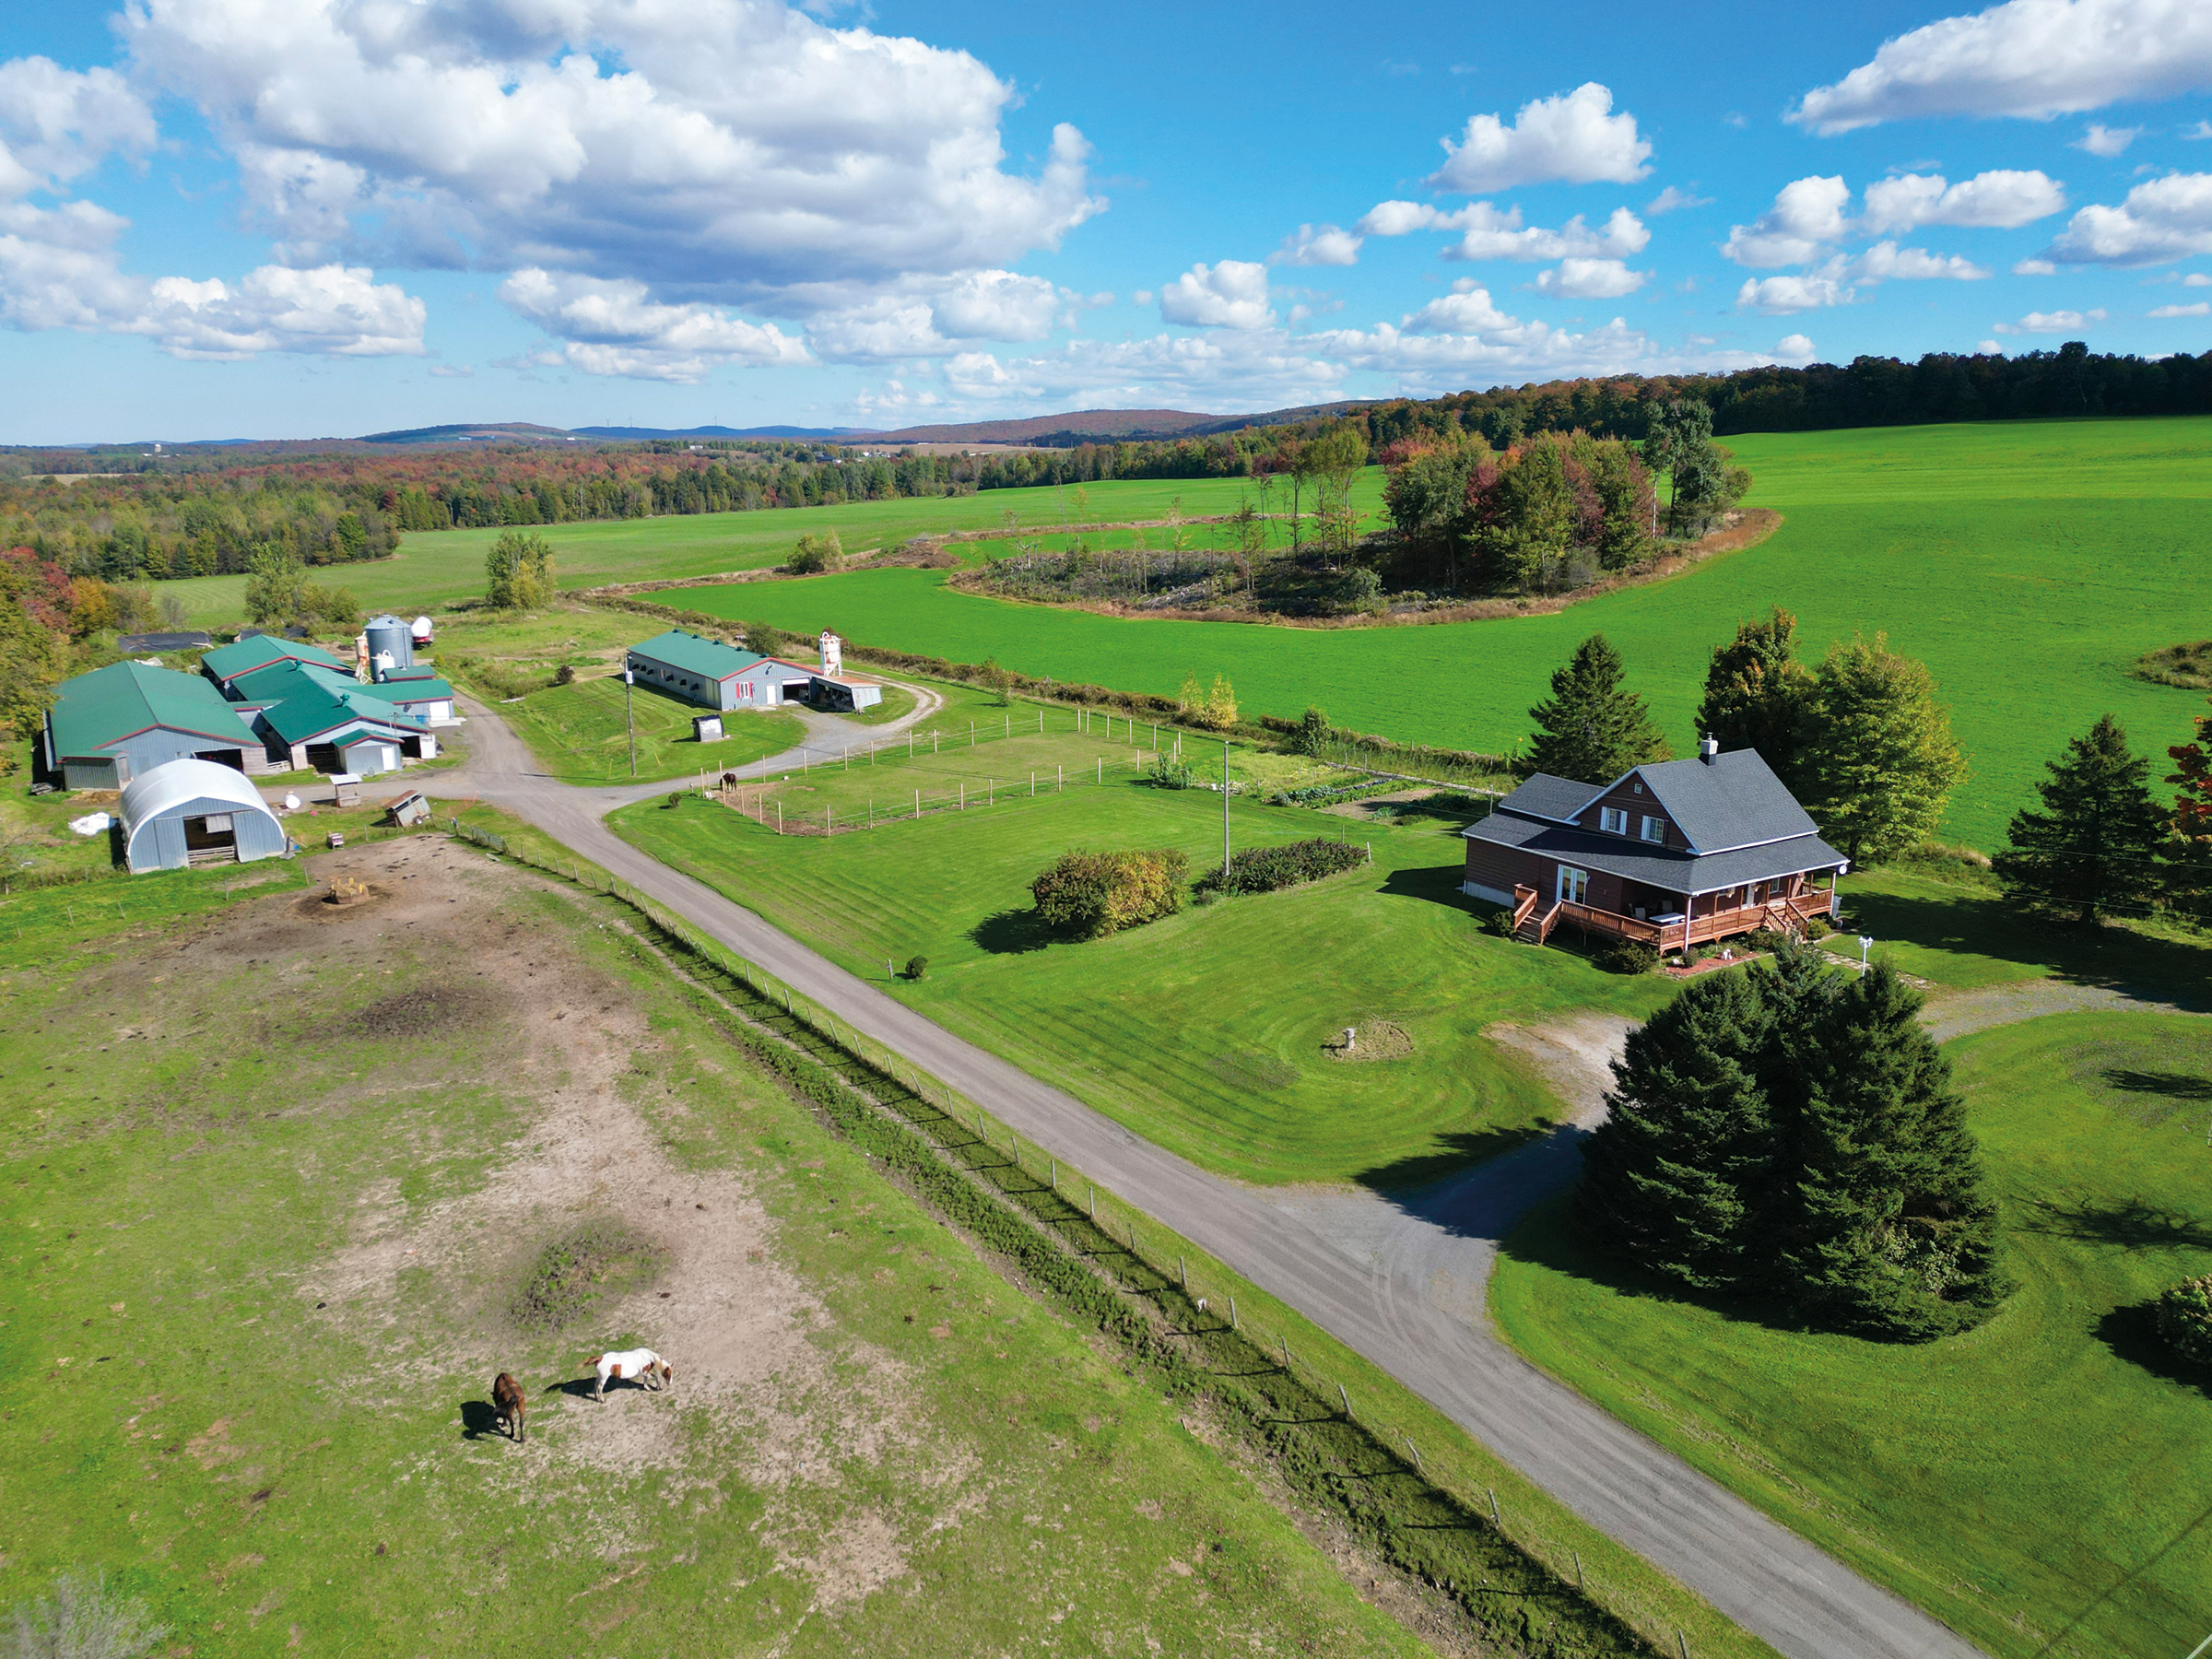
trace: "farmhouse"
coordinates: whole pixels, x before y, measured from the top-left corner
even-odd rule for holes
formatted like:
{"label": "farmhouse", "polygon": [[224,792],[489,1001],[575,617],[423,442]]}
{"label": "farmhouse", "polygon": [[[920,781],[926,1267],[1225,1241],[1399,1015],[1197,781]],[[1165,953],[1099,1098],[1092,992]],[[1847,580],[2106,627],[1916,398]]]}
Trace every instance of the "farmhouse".
{"label": "farmhouse", "polygon": [[1849,862],[1819,838],[1818,827],[1754,749],[1723,753],[1707,738],[1695,759],[1639,766],[1607,785],[1593,785],[1537,773],[1499,802],[1492,816],[1466,829],[1465,892],[1512,909],[1517,936],[1541,944],[1559,924],[1650,945],[1663,952],[1765,928],[1801,933],[1808,917],[1833,914],[1836,881]]}
{"label": "farmhouse", "polygon": [[221,863],[246,862],[283,854],[290,844],[287,830],[250,782],[231,767],[198,759],[182,759],[154,768],[124,785],[120,807],[126,864],[133,873]]}
{"label": "farmhouse", "polygon": [[170,760],[195,757],[239,771],[265,770],[251,718],[198,676],[124,661],[62,682],[45,719],[40,757],[43,775],[73,790],[115,790]]}

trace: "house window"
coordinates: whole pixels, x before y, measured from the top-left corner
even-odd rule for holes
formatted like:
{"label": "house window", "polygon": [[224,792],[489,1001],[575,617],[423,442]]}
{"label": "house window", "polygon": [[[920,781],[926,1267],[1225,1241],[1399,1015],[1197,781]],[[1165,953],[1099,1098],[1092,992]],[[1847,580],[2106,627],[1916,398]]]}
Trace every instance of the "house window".
{"label": "house window", "polygon": [[1610,807],[1602,807],[1600,813],[1601,828],[1604,832],[1625,835],[1628,830],[1628,815],[1624,809]]}
{"label": "house window", "polygon": [[1643,841],[1650,842],[1664,842],[1665,836],[1665,821],[1660,818],[1644,814],[1641,821],[1641,834]]}
{"label": "house window", "polygon": [[1589,877],[1586,871],[1561,865],[1557,868],[1556,898],[1560,902],[1581,904],[1586,901]]}

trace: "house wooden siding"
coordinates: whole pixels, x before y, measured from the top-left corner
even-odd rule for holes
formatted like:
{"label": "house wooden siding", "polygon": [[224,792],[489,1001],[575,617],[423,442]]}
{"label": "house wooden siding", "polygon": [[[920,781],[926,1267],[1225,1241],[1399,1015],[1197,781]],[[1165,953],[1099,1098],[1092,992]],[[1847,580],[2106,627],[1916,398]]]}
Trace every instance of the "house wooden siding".
{"label": "house wooden siding", "polygon": [[[1601,830],[1604,809],[1618,809],[1626,814],[1627,825],[1624,839],[1640,844],[1681,853],[1692,851],[1689,841],[1640,781],[1632,778],[1621,782],[1592,804],[1576,819],[1577,826],[1594,832],[1617,833]],[[1642,819],[1648,816],[1661,821],[1662,840],[1646,841],[1642,835]]]}

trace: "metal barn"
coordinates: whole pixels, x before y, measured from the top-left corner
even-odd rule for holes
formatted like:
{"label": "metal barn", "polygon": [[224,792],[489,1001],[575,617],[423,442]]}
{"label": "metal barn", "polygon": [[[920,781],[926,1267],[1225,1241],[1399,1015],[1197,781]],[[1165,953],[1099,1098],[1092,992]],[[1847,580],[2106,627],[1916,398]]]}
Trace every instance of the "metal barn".
{"label": "metal barn", "polygon": [[133,779],[122,790],[120,806],[126,862],[133,873],[219,863],[246,862],[284,854],[290,841],[284,826],[246,777],[228,766],[194,758],[171,761]]}

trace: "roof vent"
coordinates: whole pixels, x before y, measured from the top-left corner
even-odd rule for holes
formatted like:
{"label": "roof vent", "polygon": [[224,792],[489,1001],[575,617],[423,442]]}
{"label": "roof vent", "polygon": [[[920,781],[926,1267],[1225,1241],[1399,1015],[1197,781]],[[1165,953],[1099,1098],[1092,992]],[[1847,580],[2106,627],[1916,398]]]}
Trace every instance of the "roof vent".
{"label": "roof vent", "polygon": [[1713,764],[1720,751],[1720,747],[1717,739],[1708,735],[1700,738],[1698,750],[1700,759],[1707,765]]}

